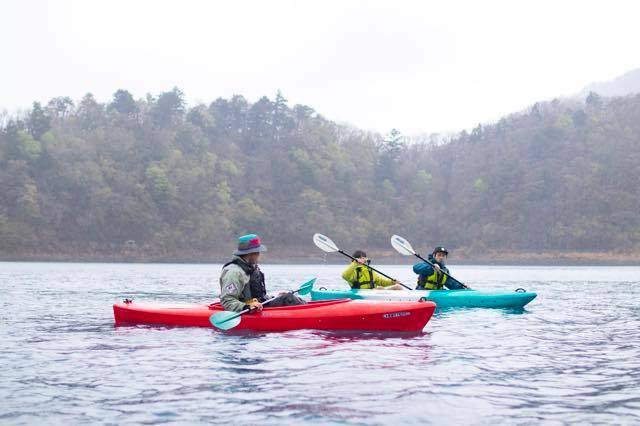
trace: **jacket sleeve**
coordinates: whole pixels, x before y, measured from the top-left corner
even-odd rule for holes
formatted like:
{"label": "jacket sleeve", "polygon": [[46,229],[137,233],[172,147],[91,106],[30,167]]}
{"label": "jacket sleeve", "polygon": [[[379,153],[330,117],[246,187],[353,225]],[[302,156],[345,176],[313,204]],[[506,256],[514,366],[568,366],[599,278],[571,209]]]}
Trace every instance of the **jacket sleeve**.
{"label": "jacket sleeve", "polygon": [[355,281],[356,275],[356,267],[361,265],[354,261],[343,271],[342,276],[342,278],[349,283],[351,287],[351,283]]}
{"label": "jacket sleeve", "polygon": [[424,276],[428,276],[433,274],[433,267],[427,263],[426,262],[422,262],[414,265],[413,268],[414,273]]}
{"label": "jacket sleeve", "polygon": [[222,271],[220,282],[221,288],[220,301],[225,310],[238,312],[242,311],[245,305],[244,301],[242,299],[242,294],[245,286],[248,282],[248,277],[238,268],[230,268]]}
{"label": "jacket sleeve", "polygon": [[377,286],[388,287],[388,286],[392,286],[393,284],[392,280],[385,277],[371,270],[370,271],[373,275],[374,281]]}

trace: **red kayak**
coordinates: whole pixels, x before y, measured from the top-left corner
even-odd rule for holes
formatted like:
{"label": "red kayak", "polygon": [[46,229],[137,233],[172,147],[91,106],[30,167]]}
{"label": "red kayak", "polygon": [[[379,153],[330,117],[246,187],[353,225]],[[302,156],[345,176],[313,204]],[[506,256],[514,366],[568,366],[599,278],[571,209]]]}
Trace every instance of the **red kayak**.
{"label": "red kayak", "polygon": [[[303,305],[280,307],[265,307],[262,312],[243,314],[240,324],[234,329],[262,331],[281,331],[299,329],[342,330],[385,331],[421,331],[434,313],[436,305],[429,301],[396,301],[398,302],[340,299],[342,300],[313,301]],[[219,302],[209,305],[187,304],[141,304],[128,301],[113,305],[116,326],[128,324],[154,324],[171,326],[200,327],[211,327],[210,318],[213,314],[224,311]]]}

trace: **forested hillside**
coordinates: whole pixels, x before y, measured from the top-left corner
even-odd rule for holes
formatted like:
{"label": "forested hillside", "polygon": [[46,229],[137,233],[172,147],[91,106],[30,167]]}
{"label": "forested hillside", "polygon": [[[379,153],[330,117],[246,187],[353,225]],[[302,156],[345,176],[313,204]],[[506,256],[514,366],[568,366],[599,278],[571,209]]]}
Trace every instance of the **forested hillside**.
{"label": "forested hillside", "polygon": [[118,90],[108,104],[99,103],[89,94],[77,103],[66,97],[54,98],[46,105],[37,104],[21,117],[0,116],[0,254],[5,258],[62,255],[78,258],[124,254],[151,259],[219,259],[233,248],[236,235],[250,231],[259,233],[274,252],[316,252],[310,236],[319,231],[350,248],[389,248],[389,235],[399,232],[421,248],[443,243],[463,254],[482,254],[485,250],[520,252],[559,250],[586,251],[640,251],[640,96],[608,99],[591,94],[585,104],[555,101],[541,104],[443,143],[408,141],[394,130],[384,137],[331,122],[307,106],[289,106],[280,93],[272,99],[265,97],[252,104],[240,95],[188,108],[179,89],[175,90],[137,100],[127,90]]}

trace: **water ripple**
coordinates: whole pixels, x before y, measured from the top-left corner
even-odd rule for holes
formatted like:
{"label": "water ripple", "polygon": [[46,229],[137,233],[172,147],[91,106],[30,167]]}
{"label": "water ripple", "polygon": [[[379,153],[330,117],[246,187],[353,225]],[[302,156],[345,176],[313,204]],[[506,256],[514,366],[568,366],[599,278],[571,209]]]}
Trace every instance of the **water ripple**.
{"label": "water ripple", "polygon": [[[407,424],[538,424],[640,424],[640,316],[638,268],[562,268],[458,267],[455,274],[479,288],[529,288],[540,295],[526,310],[444,310],[437,313],[421,334],[344,333],[305,330],[282,333],[222,333],[209,329],[157,327],[113,327],[111,304],[120,297],[134,297],[138,300],[206,302],[214,295],[220,265],[33,264],[3,263],[0,272],[5,294],[0,304],[0,363],[5,366],[0,373],[0,423],[5,424],[59,423],[84,424],[230,423],[235,424],[329,423],[355,425],[400,423]],[[324,283],[335,283],[342,266],[264,266],[273,290],[290,288],[310,277],[310,269]],[[402,280],[414,279],[408,267],[384,267]]]}

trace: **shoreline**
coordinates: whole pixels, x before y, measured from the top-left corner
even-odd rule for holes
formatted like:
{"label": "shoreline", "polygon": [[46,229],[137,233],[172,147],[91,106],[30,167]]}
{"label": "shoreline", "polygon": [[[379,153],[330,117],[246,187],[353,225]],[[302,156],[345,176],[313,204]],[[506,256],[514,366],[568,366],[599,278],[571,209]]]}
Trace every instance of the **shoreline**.
{"label": "shoreline", "polygon": [[[510,265],[533,266],[640,266],[640,253],[630,253],[566,252],[554,251],[552,252],[491,252],[483,256],[471,255],[450,256],[447,263],[451,265]],[[16,254],[0,253],[0,262],[57,262],[80,263],[118,263],[215,264],[226,263],[232,255],[219,253],[211,254],[197,253],[166,255],[135,253],[27,253]],[[346,264],[350,259],[337,253],[309,252],[284,250],[280,251],[266,252],[260,263],[267,264]],[[371,257],[376,264],[400,265],[416,263],[420,260],[412,256],[405,257],[393,252],[371,250]]]}

